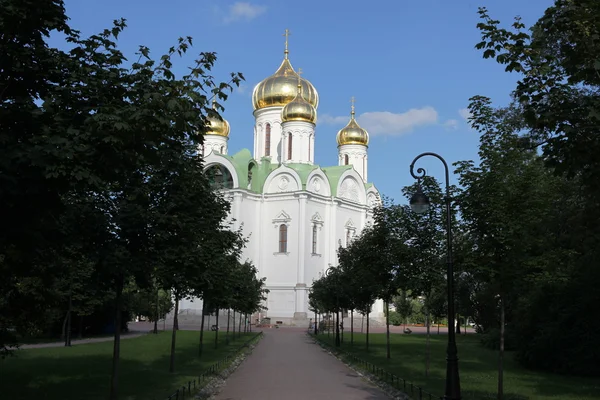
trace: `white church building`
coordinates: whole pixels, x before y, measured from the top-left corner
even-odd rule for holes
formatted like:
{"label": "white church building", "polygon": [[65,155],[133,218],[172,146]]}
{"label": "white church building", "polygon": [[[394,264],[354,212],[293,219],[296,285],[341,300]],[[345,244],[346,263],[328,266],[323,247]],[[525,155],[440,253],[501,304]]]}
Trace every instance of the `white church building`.
{"label": "white church building", "polygon": [[[257,267],[260,277],[266,277],[266,286],[269,290],[265,311],[253,318],[269,317],[274,324],[305,326],[313,316],[308,307],[308,295],[313,281],[317,279],[329,268],[337,265],[337,248],[346,245],[372,220],[372,208],[380,202],[379,192],[373,184],[368,182],[368,155],[369,133],[357,123],[353,104],[347,125],[337,133],[338,159],[332,166],[315,165],[315,143],[319,95],[314,86],[294,70],[289,59],[286,39],[284,58],[276,72],[255,86],[252,97],[254,121],[254,148],[231,152],[228,146],[229,135],[245,134],[243,129],[231,131],[229,122],[219,119],[210,119],[210,130],[205,136],[203,151],[206,168],[214,183],[222,187],[231,203],[231,215],[236,229],[241,226],[244,235],[249,238],[242,260],[250,260]],[[201,300],[181,300],[180,309],[183,314],[199,312],[202,306]],[[381,316],[383,305],[378,301],[373,308],[374,317]]]}

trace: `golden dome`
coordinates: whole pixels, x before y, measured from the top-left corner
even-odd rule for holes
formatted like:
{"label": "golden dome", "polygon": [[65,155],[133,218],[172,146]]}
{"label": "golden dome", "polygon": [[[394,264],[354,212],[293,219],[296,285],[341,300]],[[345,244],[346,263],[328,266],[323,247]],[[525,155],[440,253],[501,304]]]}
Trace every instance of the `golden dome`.
{"label": "golden dome", "polygon": [[[270,107],[284,106],[295,98],[297,93],[296,87],[299,76],[294,70],[288,58],[287,39],[288,32],[286,29],[286,47],[284,53],[284,59],[280,66],[275,73],[255,86],[252,97],[254,110]],[[311,105],[316,109],[318,107],[319,99],[318,93],[312,84],[306,79],[300,78],[302,86],[302,97]]]}
{"label": "golden dome", "polygon": [[369,140],[369,134],[365,129],[361,128],[355,119],[355,114],[354,105],[352,103],[351,118],[348,124],[338,132],[336,138],[338,146],[351,144],[368,146]]}
{"label": "golden dome", "polygon": [[230,125],[226,119],[220,118],[220,116],[215,109],[215,102],[213,101],[214,116],[209,114],[207,118],[207,131],[204,133],[207,135],[216,135],[226,137],[228,137],[230,132]]}
{"label": "golden dome", "polygon": [[299,80],[297,87],[297,93],[294,99],[285,106],[282,111],[282,122],[295,121],[309,122],[315,125],[317,118],[317,113],[315,108],[307,101],[302,97],[302,86]]}

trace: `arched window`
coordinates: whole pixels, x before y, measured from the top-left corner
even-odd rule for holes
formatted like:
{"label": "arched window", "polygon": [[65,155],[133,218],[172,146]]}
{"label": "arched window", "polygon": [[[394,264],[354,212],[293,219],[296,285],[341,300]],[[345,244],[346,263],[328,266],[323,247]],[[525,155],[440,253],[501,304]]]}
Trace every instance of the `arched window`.
{"label": "arched window", "polygon": [[252,182],[253,170],[252,172],[253,164],[249,164],[248,169],[247,177],[248,181],[248,185],[250,186]]}
{"label": "arched window", "polygon": [[287,225],[283,224],[281,224],[279,228],[279,253],[287,253]]}
{"label": "arched window", "polygon": [[228,169],[223,166],[219,164],[214,164],[206,169],[205,172],[207,176],[212,187],[219,189],[225,188],[226,189],[233,189],[233,178],[231,174]]}
{"label": "arched window", "polygon": [[312,231],[312,254],[318,254],[317,251],[318,231],[317,225],[315,224],[313,224]]}
{"label": "arched window", "polygon": [[293,138],[291,132],[288,137],[288,160],[291,160],[292,158],[292,151],[293,149],[292,144]]}
{"label": "arched window", "polygon": [[344,155],[344,165],[348,165],[349,163],[349,157],[346,153],[346,155]]}
{"label": "arched window", "polygon": [[224,154],[224,151],[225,147],[223,146],[221,146],[220,151],[221,154]]}
{"label": "arched window", "polygon": [[351,242],[352,236],[352,234],[350,230],[348,228],[346,231],[346,246],[349,246]]}
{"label": "arched window", "polygon": [[271,125],[268,123],[267,122],[265,129],[265,156],[270,156],[271,138]]}

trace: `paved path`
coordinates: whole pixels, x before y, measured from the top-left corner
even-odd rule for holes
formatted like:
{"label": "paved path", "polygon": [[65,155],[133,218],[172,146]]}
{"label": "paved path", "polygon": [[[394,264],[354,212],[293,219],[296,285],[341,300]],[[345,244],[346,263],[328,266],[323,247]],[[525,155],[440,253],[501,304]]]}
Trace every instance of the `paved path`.
{"label": "paved path", "polygon": [[300,400],[334,400],[338,399],[359,400],[379,400],[390,399],[384,393],[363,379],[334,357],[330,355],[306,336],[306,329],[289,329],[265,330],[264,336],[252,353],[228,379],[226,385],[216,400],[269,400],[273,399]]}
{"label": "paved path", "polygon": [[[71,343],[72,346],[84,344],[112,341],[114,340],[114,336],[107,336],[103,337],[92,338],[82,339],[72,339]],[[24,344],[19,346],[20,349],[46,348],[59,347],[64,347],[64,341],[57,342],[42,343],[32,344]],[[147,334],[147,332],[130,332],[126,333],[121,333],[121,339],[127,339],[139,337]]]}

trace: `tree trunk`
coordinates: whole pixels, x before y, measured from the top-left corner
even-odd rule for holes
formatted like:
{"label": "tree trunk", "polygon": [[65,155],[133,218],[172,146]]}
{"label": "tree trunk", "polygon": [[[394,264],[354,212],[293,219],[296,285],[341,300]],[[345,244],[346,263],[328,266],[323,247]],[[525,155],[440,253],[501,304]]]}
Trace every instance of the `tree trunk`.
{"label": "tree trunk", "polygon": [[229,340],[230,322],[230,317],[231,309],[228,309],[227,318],[226,338],[226,345],[229,345]]}
{"label": "tree trunk", "polygon": [[391,358],[390,339],[389,317],[389,306],[387,300],[385,303],[385,308],[386,314],[385,312],[386,318],[386,350],[387,358],[389,359]]}
{"label": "tree trunk", "polygon": [[341,332],[341,342],[343,345],[344,339],[344,312],[342,309],[341,316],[340,330]]}
{"label": "tree trunk", "polygon": [[427,377],[429,376],[430,362],[430,314],[429,310],[427,310],[426,317],[426,323],[427,329],[426,336],[427,334],[426,343],[426,365],[425,376]]}
{"label": "tree trunk", "polygon": [[353,311],[355,310],[351,310],[351,318],[350,316],[351,320],[351,341],[350,343],[352,347],[353,344]]}
{"label": "tree trunk", "polygon": [[240,311],[239,316],[239,320],[238,331],[238,335],[241,336],[241,330],[242,318],[242,314]]}
{"label": "tree trunk", "polygon": [[203,305],[201,313],[202,313],[201,319],[201,323],[199,341],[199,349],[198,356],[200,357],[202,356],[203,346],[203,336],[205,320],[205,308],[204,304],[205,302],[203,300]]}
{"label": "tree trunk", "polygon": [[84,322],[84,317],[85,316],[81,315],[79,321],[79,327],[78,334],[78,338],[81,339],[83,338],[83,331],[84,327],[83,320]]}
{"label": "tree trunk", "polygon": [[158,290],[157,289],[156,306],[155,311],[156,313],[154,321],[153,333],[156,334],[158,333],[158,321],[160,314],[159,305],[160,291]]}
{"label": "tree trunk", "polygon": [[216,323],[215,340],[215,349],[219,348],[218,347],[218,343],[219,325],[219,309],[217,309],[216,316]]}
{"label": "tree trunk", "polygon": [[175,369],[175,357],[176,339],[176,335],[178,323],[177,322],[178,318],[179,304],[179,299],[176,293],[175,298],[174,323],[173,324],[171,343],[171,349],[170,360],[169,373],[173,373]]}
{"label": "tree trunk", "polygon": [[66,340],[66,329],[67,323],[69,316],[69,312],[68,309],[63,320],[62,327],[61,336],[61,340]]}
{"label": "tree trunk", "polygon": [[499,353],[498,376],[498,391],[497,400],[503,400],[503,361],[505,342],[505,305],[501,296],[500,298],[500,344]]}
{"label": "tree trunk", "polygon": [[122,295],[124,282],[122,277],[118,277],[116,284],[116,288],[115,307],[116,308],[115,315],[115,329],[113,345],[113,354],[109,400],[117,400],[118,396],[118,381],[119,369],[120,347],[121,322],[122,314]]}
{"label": "tree trunk", "polygon": [[367,316],[366,325],[366,350],[370,349],[369,348],[369,317],[370,313],[367,313],[366,318]]}
{"label": "tree trunk", "polygon": [[71,344],[72,322],[72,296],[70,293],[69,295],[68,311],[67,314],[68,316],[67,321],[67,325],[65,335],[65,346],[70,348]]}
{"label": "tree trunk", "polygon": [[232,317],[233,321],[232,327],[233,333],[233,337],[235,340],[235,333],[236,321],[235,317],[236,319],[236,313],[234,308],[233,313],[233,319]]}
{"label": "tree trunk", "polygon": [[339,310],[337,310],[336,312],[336,316],[335,325],[336,323],[335,332],[335,343],[336,347],[339,347],[341,345],[340,340],[340,335],[339,314]]}
{"label": "tree trunk", "polygon": [[438,321],[437,328],[437,333],[439,336],[440,332],[440,325]]}

